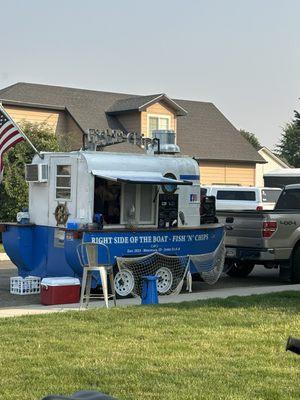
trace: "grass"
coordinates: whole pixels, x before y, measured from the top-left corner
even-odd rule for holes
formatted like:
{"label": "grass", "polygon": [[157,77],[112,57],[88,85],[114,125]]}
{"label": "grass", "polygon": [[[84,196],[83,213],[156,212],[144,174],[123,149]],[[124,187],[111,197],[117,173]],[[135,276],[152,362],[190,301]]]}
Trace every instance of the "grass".
{"label": "grass", "polygon": [[5,251],[2,243],[0,243],[0,253],[4,253]]}
{"label": "grass", "polygon": [[300,360],[297,355],[285,351],[286,340],[289,335],[300,336],[300,294],[295,291],[275,294],[254,296],[242,298],[234,297],[224,300],[214,300],[150,307],[134,307],[123,309],[96,310],[14,318],[0,319],[0,398],[4,400],[18,399],[39,400],[44,396],[56,393],[68,395],[76,391],[86,389],[103,391],[121,400],[222,399],[288,400],[300,398]]}

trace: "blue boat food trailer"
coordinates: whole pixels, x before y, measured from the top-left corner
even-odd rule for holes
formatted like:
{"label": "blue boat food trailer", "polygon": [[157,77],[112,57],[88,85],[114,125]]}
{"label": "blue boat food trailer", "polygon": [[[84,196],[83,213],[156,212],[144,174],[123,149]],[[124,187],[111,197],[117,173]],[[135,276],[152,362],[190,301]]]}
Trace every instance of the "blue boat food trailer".
{"label": "blue boat food trailer", "polygon": [[[67,153],[43,153],[43,158],[35,156],[31,164],[26,166],[26,179],[29,184],[29,208],[27,218],[20,218],[20,223],[3,223],[1,227],[4,247],[11,260],[18,268],[20,276],[32,275],[41,277],[62,276],[82,277],[82,269],[77,256],[76,248],[83,240],[95,243],[105,243],[109,248],[112,260],[116,257],[137,257],[157,252],[167,255],[183,256],[204,254],[215,252],[223,238],[224,232],[223,226],[217,223],[207,224],[200,224],[200,187],[199,166],[195,160],[177,153],[167,154],[141,154],[119,153],[90,150],[81,150]],[[192,265],[192,273],[198,272]]]}

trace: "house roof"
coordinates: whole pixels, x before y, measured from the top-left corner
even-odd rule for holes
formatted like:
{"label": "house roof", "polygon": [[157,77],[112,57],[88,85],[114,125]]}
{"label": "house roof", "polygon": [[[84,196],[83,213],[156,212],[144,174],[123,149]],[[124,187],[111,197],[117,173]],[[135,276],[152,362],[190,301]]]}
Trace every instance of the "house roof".
{"label": "house roof", "polygon": [[[5,105],[13,105],[65,110],[71,115],[83,132],[90,128],[99,129],[124,129],[117,116],[117,110],[119,106],[119,112],[125,111],[125,104],[129,107],[142,107],[154,101],[161,96],[165,102],[169,98],[163,94],[147,96],[140,96],[128,94],[88,90],[20,82],[0,90],[0,100]],[[188,113],[182,116],[177,119],[177,142],[181,149],[182,154],[188,155],[201,160],[220,160],[236,162],[242,161],[264,163],[264,160],[253,147],[212,103],[194,101],[170,99],[174,103]]]}
{"label": "house roof", "polygon": [[273,152],[267,147],[263,146],[258,151],[261,156],[268,161],[265,157],[264,154],[266,154],[276,162],[283,168],[295,168],[289,164],[285,159],[279,156]]}
{"label": "house roof", "polygon": [[161,101],[165,102],[168,105],[175,110],[177,116],[187,115],[187,111],[181,107],[178,103],[171,99],[165,94],[153,94],[155,95],[143,96],[137,96],[131,97],[124,99],[116,100],[112,106],[105,112],[112,115],[117,114],[121,112],[136,111],[143,111],[152,104]]}

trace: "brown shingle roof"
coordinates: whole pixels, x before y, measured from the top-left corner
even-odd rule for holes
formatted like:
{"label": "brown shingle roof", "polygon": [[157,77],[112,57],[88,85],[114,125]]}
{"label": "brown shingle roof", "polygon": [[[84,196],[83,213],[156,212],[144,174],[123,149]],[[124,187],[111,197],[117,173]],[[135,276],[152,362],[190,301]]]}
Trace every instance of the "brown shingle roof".
{"label": "brown shingle roof", "polygon": [[[182,153],[204,160],[212,160],[260,162],[265,162],[259,154],[239,132],[212,103],[183,100],[173,100],[187,112],[187,116],[178,117],[177,141],[181,148]],[[20,105],[28,105],[61,109],[65,108],[72,116],[83,131],[90,128],[101,129],[123,129],[116,116],[105,113],[117,102],[132,99],[134,103],[140,97],[135,95],[69,88],[56,86],[25,83],[19,83],[0,90],[0,100],[5,104],[16,102]],[[152,98],[154,96],[140,96]]]}
{"label": "brown shingle roof", "polygon": [[140,107],[147,103],[148,103],[161,96],[161,94],[153,94],[155,95],[143,96],[137,96],[127,97],[124,99],[119,99],[114,102],[106,111],[108,113],[114,114],[115,113],[126,111],[139,110]]}
{"label": "brown shingle roof", "polygon": [[116,100],[110,108],[106,112],[111,115],[115,115],[122,112],[134,111],[143,111],[152,104],[160,101],[164,102],[172,107],[177,116],[183,116],[187,114],[186,110],[185,110],[177,103],[166,95],[162,93],[163,94],[157,94],[145,96],[139,96],[129,97],[124,99]]}

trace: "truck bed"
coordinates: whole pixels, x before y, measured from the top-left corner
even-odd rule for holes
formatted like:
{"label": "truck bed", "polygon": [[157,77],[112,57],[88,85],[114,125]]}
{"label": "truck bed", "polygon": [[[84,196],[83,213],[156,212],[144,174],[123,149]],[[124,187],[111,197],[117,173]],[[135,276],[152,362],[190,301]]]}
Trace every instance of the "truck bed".
{"label": "truck bed", "polygon": [[257,248],[264,248],[264,241],[262,237],[262,224],[263,220],[267,219],[271,213],[270,212],[253,210],[245,211],[236,211],[218,211],[217,216],[220,223],[224,224],[226,231],[226,246],[252,247]]}
{"label": "truck bed", "polygon": [[281,279],[296,283],[300,283],[300,185],[289,185],[283,189],[274,209],[270,211],[221,211],[217,212],[219,222],[224,224],[226,229],[226,237],[225,242],[227,250],[226,256],[228,265],[229,264],[238,271],[237,267],[241,268],[245,265],[262,264],[269,268],[279,266]]}
{"label": "truck bed", "polygon": [[[263,251],[272,250],[275,259],[287,259],[290,257],[292,250],[299,239],[300,221],[300,212],[296,210],[280,210],[276,209],[269,211],[258,211],[254,210],[244,211],[221,211],[217,212],[219,222],[225,225],[226,231],[226,246],[236,248],[258,249]],[[263,237],[263,224],[267,222],[276,222],[277,226],[276,230],[269,238]]]}

